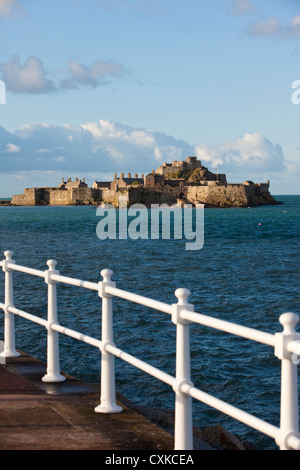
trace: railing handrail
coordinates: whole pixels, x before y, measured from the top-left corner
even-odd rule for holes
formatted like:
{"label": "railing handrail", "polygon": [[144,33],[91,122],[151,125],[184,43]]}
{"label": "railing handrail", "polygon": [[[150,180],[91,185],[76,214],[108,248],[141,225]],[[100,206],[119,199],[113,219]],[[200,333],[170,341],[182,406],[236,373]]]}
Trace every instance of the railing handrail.
{"label": "railing handrail", "polygon": [[[12,252],[5,251],[6,260],[0,261],[0,265],[5,273],[5,303],[0,303],[0,308],[5,312],[4,353],[6,357],[18,355],[14,342],[14,315],[20,316],[28,320],[39,324],[48,330],[47,374],[41,380],[54,382],[64,380],[59,369],[58,332],[97,347],[101,352],[102,357],[101,370],[101,388],[100,405],[95,408],[95,412],[112,413],[123,411],[116,403],[114,368],[113,358],[118,357],[172,387],[175,393],[175,449],[187,450],[192,448],[192,432],[191,397],[198,400],[273,438],[281,449],[300,449],[300,439],[298,421],[298,398],[297,367],[298,361],[293,361],[293,355],[300,355],[300,334],[295,331],[295,326],[299,321],[299,316],[288,313],[281,316],[280,321],[284,327],[283,332],[272,334],[195,312],[193,306],[187,302],[190,292],[186,289],[179,289],[175,292],[178,302],[172,305],[123,290],[119,289],[111,279],[113,273],[109,270],[101,271],[103,281],[96,283],[61,275],[55,268],[57,262],[51,259],[47,262],[49,269],[44,271],[17,265],[12,258]],[[193,384],[190,379],[189,328],[190,323],[196,323],[273,347],[276,355],[282,362],[281,418],[279,428],[259,418],[198,389]],[[176,366],[176,376],[174,377],[120,349],[113,342],[112,297],[121,298],[170,315],[177,329]],[[68,285],[97,291],[102,300],[102,340],[94,338],[61,325],[57,321],[56,283],[63,283]],[[12,276],[13,270],[43,278],[48,286],[48,316],[47,320],[15,308],[13,301],[13,289]]]}
{"label": "railing handrail", "polygon": [[[272,346],[275,346],[275,340],[274,335],[252,328],[236,324],[232,322],[222,320],[196,312],[185,310],[182,313],[182,318],[190,321],[196,323],[216,329],[238,336]],[[107,293],[120,298],[166,313],[172,314],[172,305],[168,304],[114,287],[109,287],[105,288]],[[53,274],[51,280],[61,283],[97,291],[99,290],[99,283],[95,283],[61,275],[59,274]],[[12,270],[34,275],[45,278],[45,272],[23,266],[16,265],[13,263],[8,263],[7,267]],[[0,267],[2,263],[0,260]]]}

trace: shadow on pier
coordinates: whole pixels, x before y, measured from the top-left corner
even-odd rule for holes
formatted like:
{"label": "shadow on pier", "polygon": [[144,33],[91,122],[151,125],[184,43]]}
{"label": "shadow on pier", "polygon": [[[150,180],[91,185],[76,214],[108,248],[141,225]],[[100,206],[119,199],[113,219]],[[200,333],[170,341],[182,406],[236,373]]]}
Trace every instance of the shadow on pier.
{"label": "shadow on pier", "polygon": [[126,398],[117,394],[118,403],[123,409],[123,413],[113,414],[101,414],[94,411],[100,400],[99,387],[83,383],[66,375],[66,381],[54,384],[45,383],[40,380],[46,372],[46,367],[44,363],[21,352],[21,357],[15,358],[7,358],[6,363],[0,365],[0,450],[172,450],[174,445],[173,436],[148,420],[132,408]]}

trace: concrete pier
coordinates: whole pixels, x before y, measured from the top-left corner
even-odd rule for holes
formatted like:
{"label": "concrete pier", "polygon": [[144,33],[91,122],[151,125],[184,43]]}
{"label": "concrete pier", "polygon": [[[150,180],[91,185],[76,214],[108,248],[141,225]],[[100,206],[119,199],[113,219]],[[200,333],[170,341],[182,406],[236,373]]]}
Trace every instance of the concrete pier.
{"label": "concrete pier", "polygon": [[170,450],[174,448],[173,436],[148,420],[129,406],[125,398],[118,394],[116,399],[123,409],[122,413],[111,415],[95,413],[94,409],[100,402],[99,387],[83,383],[66,375],[66,381],[54,384],[43,383],[41,379],[45,373],[46,367],[44,363],[21,352],[21,358],[7,358],[4,364],[0,364],[0,450],[154,450],[159,451]]}

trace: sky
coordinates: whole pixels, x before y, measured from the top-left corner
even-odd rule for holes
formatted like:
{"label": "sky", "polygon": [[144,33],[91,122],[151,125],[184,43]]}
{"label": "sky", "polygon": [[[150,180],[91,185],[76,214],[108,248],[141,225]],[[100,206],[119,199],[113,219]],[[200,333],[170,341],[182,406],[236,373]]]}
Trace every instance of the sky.
{"label": "sky", "polygon": [[85,178],[90,186],[95,180],[110,181],[115,172],[147,173],[159,167],[164,161],[181,160],[188,156],[196,156],[213,172],[226,173],[228,182],[236,183],[251,180],[257,183],[269,181],[272,195],[300,193],[300,0],[133,0],[0,0],[0,198],[22,193],[24,187],[57,186],[63,178]]}

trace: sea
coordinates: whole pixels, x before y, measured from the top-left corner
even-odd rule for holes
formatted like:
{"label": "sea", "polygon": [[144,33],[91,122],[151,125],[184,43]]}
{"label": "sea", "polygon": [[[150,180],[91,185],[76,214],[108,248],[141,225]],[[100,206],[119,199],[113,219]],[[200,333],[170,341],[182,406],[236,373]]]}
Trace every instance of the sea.
{"label": "sea", "polygon": [[[108,268],[114,272],[113,278],[118,288],[132,292],[170,304],[176,303],[175,290],[181,287],[189,289],[191,293],[189,300],[196,312],[270,333],[283,331],[278,317],[286,312],[300,313],[300,236],[300,196],[275,196],[283,205],[222,209],[204,209],[203,246],[197,250],[186,250],[186,239],[164,239],[98,238],[97,229],[100,219],[95,206],[48,207],[22,207],[0,206],[0,253],[12,249],[16,263],[41,270],[47,270],[47,260],[55,258],[60,274],[94,282],[102,281],[100,270]],[[193,323],[190,327],[192,381],[197,388],[277,426],[280,418],[280,363],[271,347]],[[114,341],[117,347],[174,376],[175,370],[176,328],[168,314],[115,298],[113,302]],[[101,300],[95,291],[58,284],[58,317],[60,324],[96,338],[101,338]],[[174,409],[174,392],[170,387],[121,360],[115,358],[116,389],[136,405],[164,409]],[[60,334],[60,364],[63,371],[89,383],[100,383],[100,352],[96,348]],[[220,424],[230,432],[250,442],[259,449],[272,450],[278,448],[272,439],[193,399],[193,423],[200,428]],[[14,273],[15,307],[46,319],[47,305],[47,287],[43,279],[20,273]],[[46,329],[17,316],[16,322],[16,347],[42,360],[46,360]],[[0,272],[0,303],[4,297],[4,274]],[[0,338],[3,337],[3,315],[0,311]]]}

